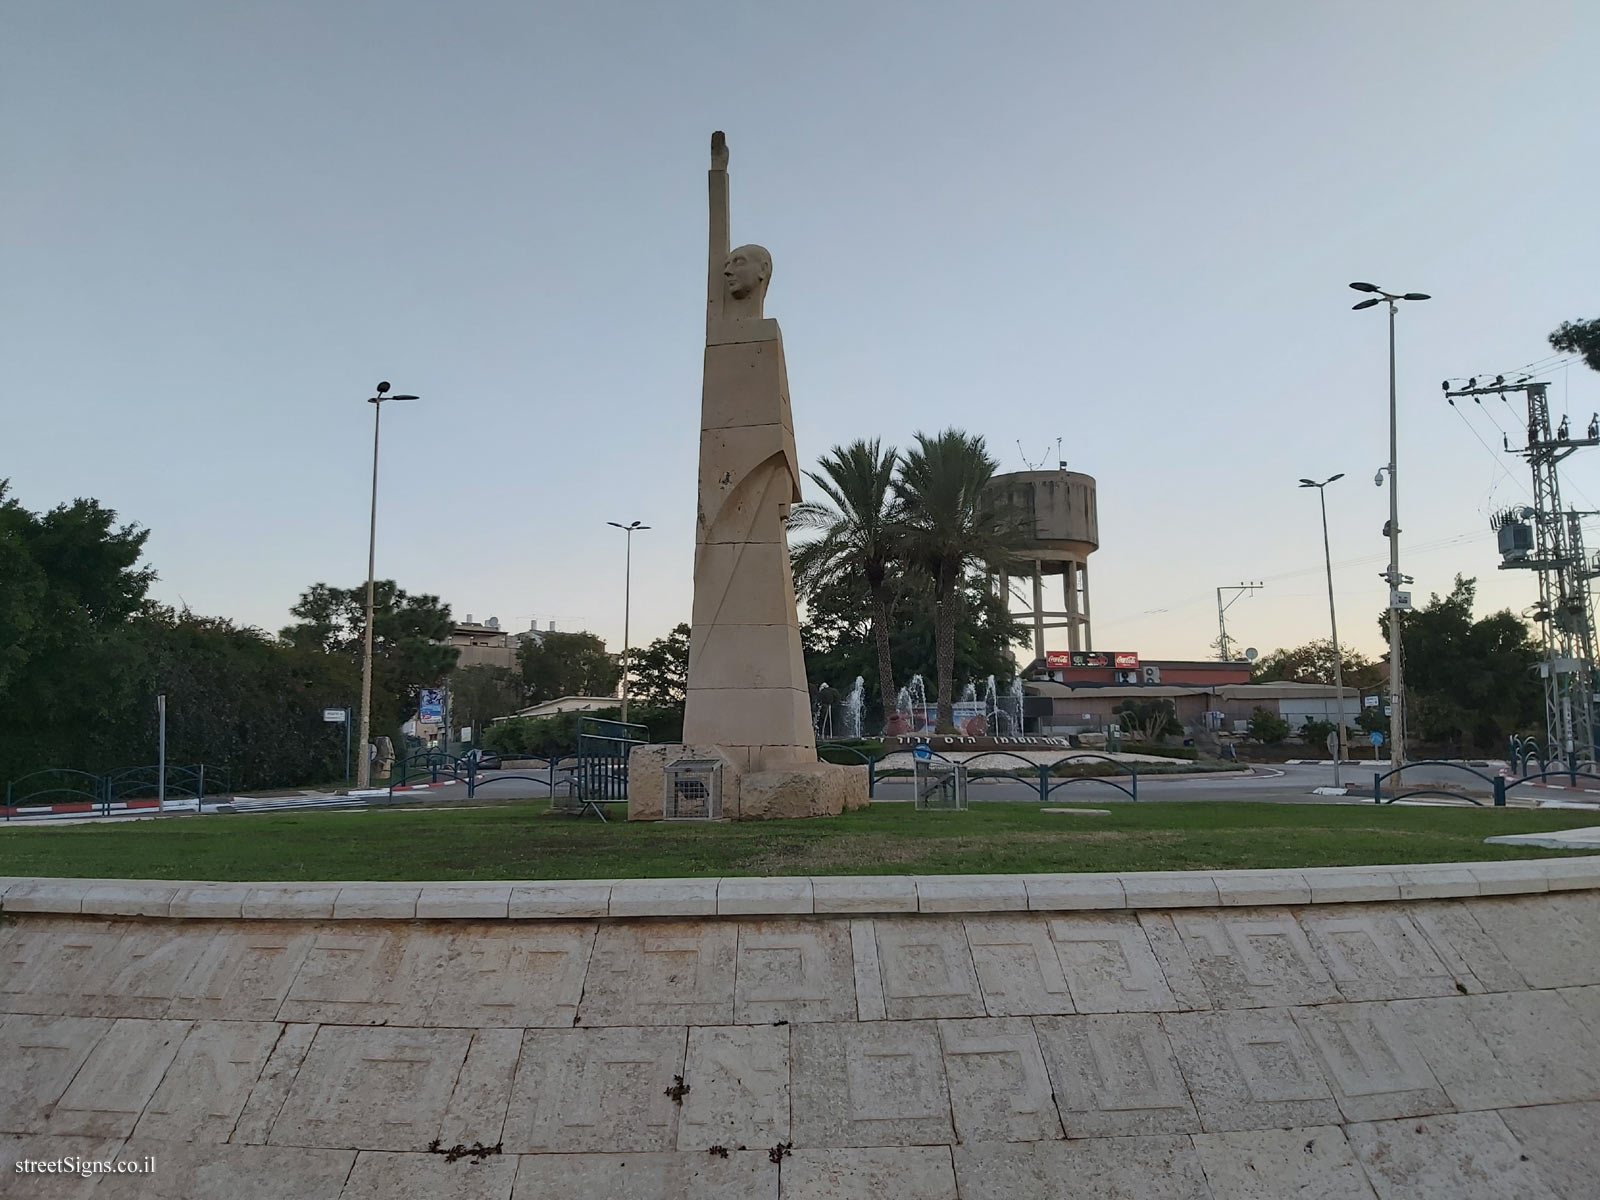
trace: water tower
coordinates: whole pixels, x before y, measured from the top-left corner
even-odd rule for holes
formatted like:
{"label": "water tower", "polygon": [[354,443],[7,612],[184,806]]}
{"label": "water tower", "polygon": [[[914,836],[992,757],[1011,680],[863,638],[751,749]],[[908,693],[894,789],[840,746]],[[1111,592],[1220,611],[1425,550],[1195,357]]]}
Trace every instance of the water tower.
{"label": "water tower", "polygon": [[[1095,479],[1088,475],[1062,469],[1053,471],[1024,471],[995,476],[990,486],[1003,503],[1024,514],[1031,536],[1021,555],[1031,587],[1023,601],[1031,607],[1014,615],[1032,623],[1034,657],[1041,660],[1045,655],[1045,630],[1066,628],[1069,650],[1092,649],[1087,558],[1099,546]],[[1046,607],[1047,577],[1061,577],[1062,609],[1053,611]],[[1010,573],[1002,570],[999,579],[1001,593],[1011,604]]]}

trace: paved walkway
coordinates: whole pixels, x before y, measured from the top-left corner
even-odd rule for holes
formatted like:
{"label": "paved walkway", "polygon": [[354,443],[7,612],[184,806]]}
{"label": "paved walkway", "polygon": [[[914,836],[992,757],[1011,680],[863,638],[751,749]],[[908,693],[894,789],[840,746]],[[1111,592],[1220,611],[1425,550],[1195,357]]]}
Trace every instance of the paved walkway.
{"label": "paved walkway", "polygon": [[[827,1200],[1272,1199],[1590,1200],[1600,1169],[1600,889],[1600,858],[1436,866],[1167,874],[605,881],[507,884],[194,884],[80,880],[0,880],[0,1065],[0,1193],[24,1197],[525,1200],[563,1198]],[[149,1174],[13,1175],[16,1162],[71,1159],[154,1165]]]}

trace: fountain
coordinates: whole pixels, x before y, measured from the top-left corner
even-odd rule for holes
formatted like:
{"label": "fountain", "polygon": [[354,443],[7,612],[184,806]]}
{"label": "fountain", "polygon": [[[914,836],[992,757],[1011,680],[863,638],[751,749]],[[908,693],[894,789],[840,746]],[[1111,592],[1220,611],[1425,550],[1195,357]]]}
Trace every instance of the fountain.
{"label": "fountain", "polygon": [[963,688],[957,699],[958,702],[965,703],[971,703],[976,702],[977,697],[974,683],[969,682]]}
{"label": "fountain", "polygon": [[862,676],[856,676],[851,690],[840,703],[840,736],[847,739],[859,739],[862,735],[862,711],[864,700],[864,680]]}
{"label": "fountain", "polygon": [[1011,719],[1014,721],[1013,736],[1020,736],[1025,732],[1024,717],[1024,692],[1023,683],[1020,675],[1014,675],[1008,696]]}

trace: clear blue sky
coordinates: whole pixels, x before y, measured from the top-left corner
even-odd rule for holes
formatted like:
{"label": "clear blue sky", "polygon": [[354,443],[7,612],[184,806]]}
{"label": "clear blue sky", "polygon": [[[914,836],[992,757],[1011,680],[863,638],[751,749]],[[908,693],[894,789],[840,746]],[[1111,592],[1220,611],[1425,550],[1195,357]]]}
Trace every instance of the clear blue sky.
{"label": "clear blue sky", "polygon": [[[689,616],[702,335],[708,134],[728,131],[736,240],[763,242],[776,258],[767,312],[783,322],[801,459],[863,434],[895,442],[954,423],[984,434],[1008,470],[1056,451],[1099,480],[1102,548],[1091,562],[1096,645],[1159,657],[1202,657],[1215,633],[1214,587],[1260,577],[1268,590],[1234,606],[1230,631],[1263,650],[1325,633],[1316,500],[1295,479],[1345,470],[1329,507],[1344,632],[1375,653],[1387,498],[1370,480],[1387,455],[1384,316],[1350,311],[1352,278],[1436,296],[1401,313],[1401,520],[1420,595],[1474,573],[1491,604],[1530,605],[1532,577],[1500,572],[1485,512],[1526,496],[1523,462],[1486,452],[1501,436],[1482,410],[1464,420],[1439,398],[1442,377],[1501,372],[1549,355],[1544,335],[1563,319],[1600,315],[1600,161],[1595,142],[1600,6],[1580,0],[1147,3],[205,3],[71,4],[12,0],[0,15],[0,243],[0,472],[30,508],[92,494],[149,529],[159,598],[276,630],[302,587],[364,578],[372,385],[381,377],[424,401],[386,408],[378,571],[480,618],[589,628],[620,643],[622,539],[606,520],[649,522],[635,541],[634,638],[651,638]],[[1600,404],[1600,377],[1578,366],[1554,373],[1552,399],[1581,426]],[[1600,451],[1570,460],[1571,500],[1600,509]],[[1496,400],[1493,418],[1515,435],[1521,419]]]}

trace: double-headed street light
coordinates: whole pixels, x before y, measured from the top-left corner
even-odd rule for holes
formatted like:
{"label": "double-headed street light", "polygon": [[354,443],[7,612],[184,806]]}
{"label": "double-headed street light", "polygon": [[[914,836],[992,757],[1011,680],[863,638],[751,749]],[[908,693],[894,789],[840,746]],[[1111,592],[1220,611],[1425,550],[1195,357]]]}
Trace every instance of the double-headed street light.
{"label": "double-headed street light", "polygon": [[1390,545],[1390,564],[1384,576],[1389,584],[1390,696],[1390,748],[1391,770],[1398,771],[1405,765],[1404,685],[1399,611],[1399,589],[1407,581],[1400,571],[1396,468],[1397,450],[1397,417],[1395,349],[1395,316],[1399,301],[1421,301],[1429,299],[1429,295],[1420,293],[1390,293],[1371,283],[1355,281],[1349,285],[1352,289],[1372,295],[1352,307],[1359,311],[1387,301],[1389,317],[1389,414],[1390,454],[1387,466],[1390,507],[1388,530]]}
{"label": "double-headed street light", "polygon": [[625,607],[624,644],[622,658],[621,700],[621,721],[626,723],[628,719],[629,699],[629,624],[631,601],[631,537],[633,532],[651,528],[636,520],[626,525],[616,522],[606,522],[611,526],[623,530],[627,536],[626,543],[625,572]]}
{"label": "double-headed street light", "polygon": [[1338,473],[1320,482],[1302,477],[1299,482],[1300,488],[1315,488],[1319,491],[1330,611],[1330,621],[1335,680],[1336,700],[1338,715],[1336,722],[1336,739],[1334,755],[1334,787],[1341,787],[1341,764],[1345,749],[1344,696],[1342,678],[1342,657],[1337,631],[1335,604],[1327,521],[1325,491],[1326,486],[1343,477],[1343,473]]}
{"label": "double-headed street light", "polygon": [[367,585],[366,595],[361,704],[357,774],[357,787],[364,788],[370,784],[371,762],[369,752],[373,643],[376,509],[378,478],[378,459],[381,406],[386,401],[419,399],[411,394],[389,395],[390,384],[386,381],[377,384],[375,395],[368,400],[374,407],[375,420]]}

